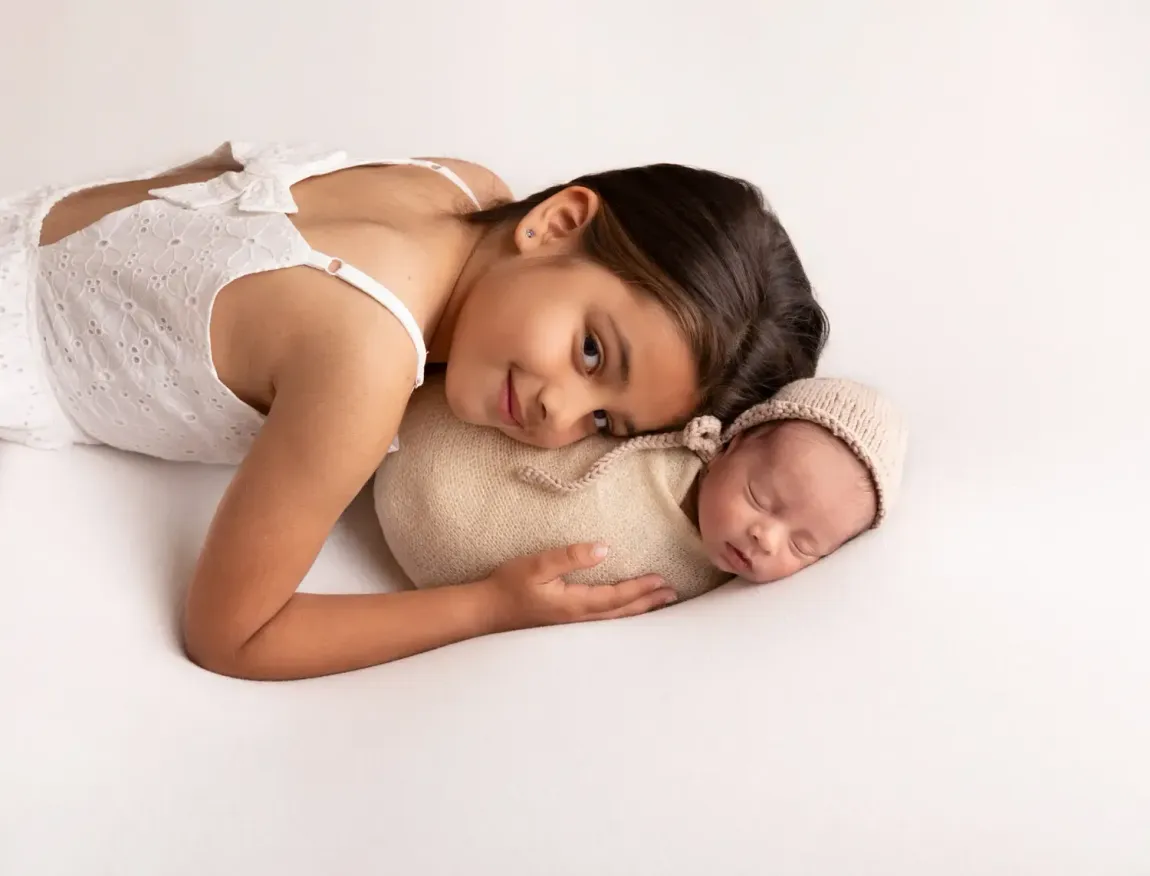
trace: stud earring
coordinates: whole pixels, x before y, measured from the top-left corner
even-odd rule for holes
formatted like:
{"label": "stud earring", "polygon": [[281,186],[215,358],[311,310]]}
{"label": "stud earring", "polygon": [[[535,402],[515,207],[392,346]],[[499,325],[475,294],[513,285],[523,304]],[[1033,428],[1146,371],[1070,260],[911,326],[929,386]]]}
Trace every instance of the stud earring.
{"label": "stud earring", "polygon": [[527,229],[525,233],[525,236],[530,239],[534,237],[535,233],[533,229]]}

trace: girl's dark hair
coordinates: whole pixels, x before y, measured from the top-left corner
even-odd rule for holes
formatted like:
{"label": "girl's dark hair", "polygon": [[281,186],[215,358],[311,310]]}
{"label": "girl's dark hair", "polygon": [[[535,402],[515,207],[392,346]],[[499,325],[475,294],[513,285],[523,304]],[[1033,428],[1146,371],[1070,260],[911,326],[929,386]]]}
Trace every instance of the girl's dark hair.
{"label": "girl's dark hair", "polygon": [[569,186],[582,186],[597,193],[602,204],[581,238],[586,256],[659,300],[679,323],[696,356],[702,401],[696,413],[709,413],[725,421],[769,397],[791,381],[812,376],[829,333],[828,317],[818,303],[791,240],[756,185],[718,173],[672,164],[660,164],[587,175],[516,202],[469,214],[466,221],[484,225],[516,223],[535,207]]}

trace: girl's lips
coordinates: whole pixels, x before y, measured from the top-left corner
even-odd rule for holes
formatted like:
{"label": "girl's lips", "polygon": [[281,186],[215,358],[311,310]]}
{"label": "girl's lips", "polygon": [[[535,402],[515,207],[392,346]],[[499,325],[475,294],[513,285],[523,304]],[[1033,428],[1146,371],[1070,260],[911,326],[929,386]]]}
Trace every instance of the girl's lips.
{"label": "girl's lips", "polygon": [[505,425],[522,428],[518,402],[516,397],[512,380],[511,372],[509,371],[502,388],[501,399],[501,416]]}

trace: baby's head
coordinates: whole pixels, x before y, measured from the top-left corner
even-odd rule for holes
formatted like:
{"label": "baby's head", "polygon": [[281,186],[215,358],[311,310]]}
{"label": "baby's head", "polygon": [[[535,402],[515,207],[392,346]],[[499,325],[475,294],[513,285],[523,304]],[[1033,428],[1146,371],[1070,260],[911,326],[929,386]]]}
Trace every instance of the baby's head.
{"label": "baby's head", "polygon": [[716,567],[747,580],[764,583],[784,578],[823,558],[863,532],[878,525],[891,504],[899,482],[907,435],[905,424],[890,402],[868,387],[840,378],[813,378],[792,383],[771,400],[747,411],[729,428],[725,447],[700,475],[696,502],[697,522],[705,550]]}

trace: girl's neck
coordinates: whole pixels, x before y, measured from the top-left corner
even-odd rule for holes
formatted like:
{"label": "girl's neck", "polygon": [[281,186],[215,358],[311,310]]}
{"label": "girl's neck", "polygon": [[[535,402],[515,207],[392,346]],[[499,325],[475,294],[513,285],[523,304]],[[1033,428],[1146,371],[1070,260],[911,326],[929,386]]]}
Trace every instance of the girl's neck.
{"label": "girl's neck", "polygon": [[507,256],[510,239],[506,227],[471,225],[463,221],[464,232],[467,236],[465,255],[449,296],[428,342],[428,363],[446,363],[459,314],[478,280]]}

